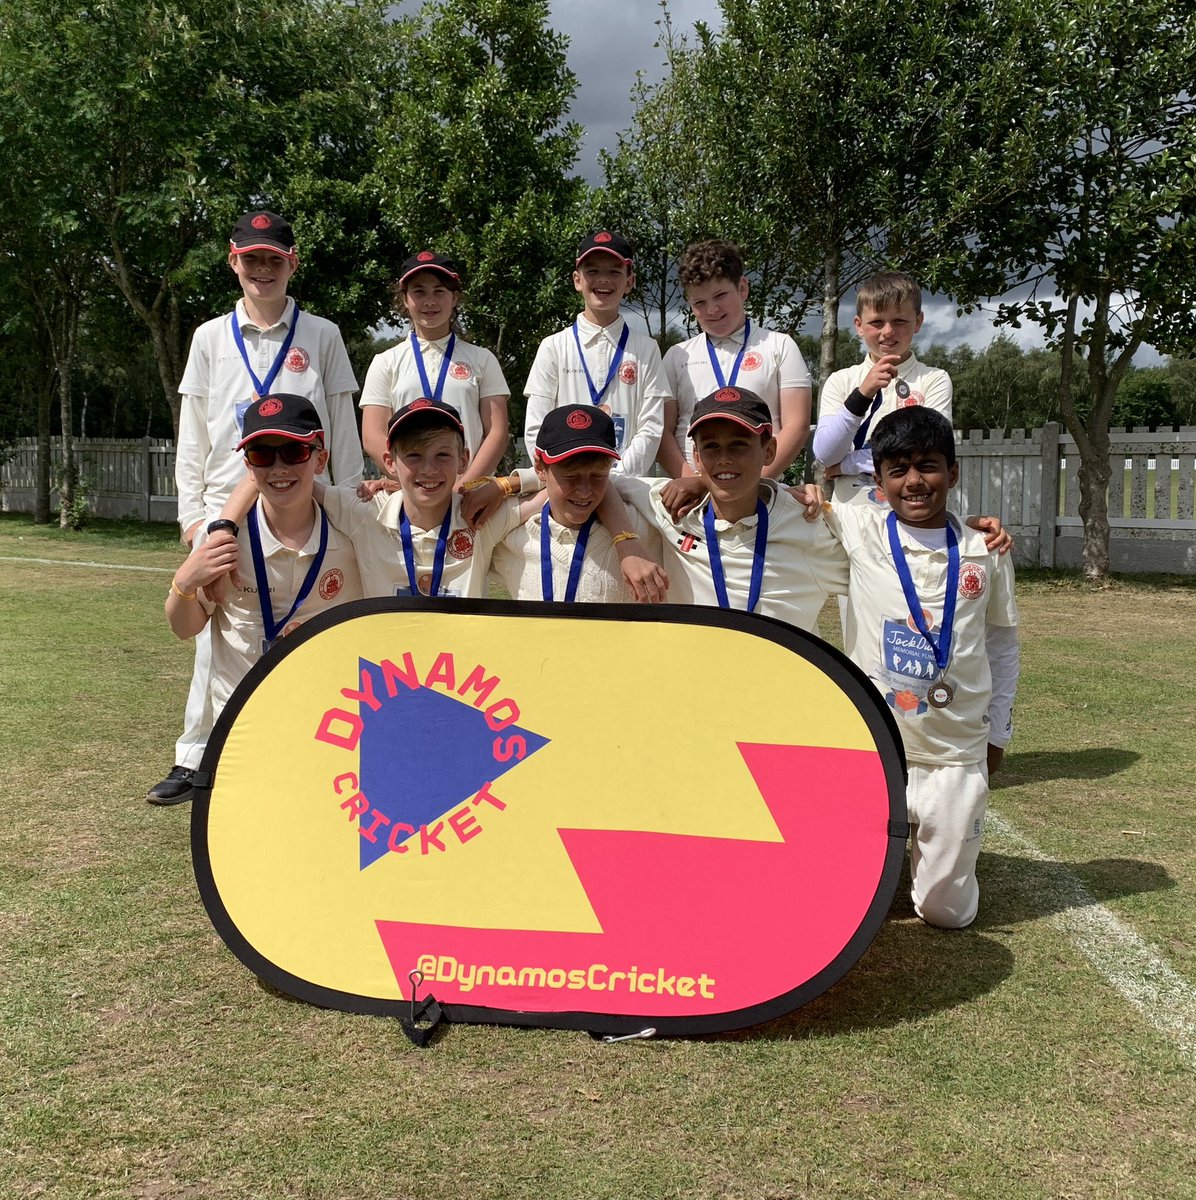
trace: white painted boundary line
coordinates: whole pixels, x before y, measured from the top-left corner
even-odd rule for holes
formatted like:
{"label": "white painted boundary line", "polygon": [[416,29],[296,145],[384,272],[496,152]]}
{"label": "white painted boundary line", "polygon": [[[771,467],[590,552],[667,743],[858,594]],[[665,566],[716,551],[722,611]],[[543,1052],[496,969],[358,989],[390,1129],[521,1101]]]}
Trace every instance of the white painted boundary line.
{"label": "white painted boundary line", "polygon": [[[1088,962],[1156,1029],[1177,1043],[1189,1066],[1196,1070],[1196,988],[1159,957],[1142,937],[1107,908],[1098,903],[1074,874],[1061,872],[1054,900],[1061,910],[1050,920],[1073,941]],[[1032,859],[1043,862],[1054,861],[990,808],[987,819],[988,829]]]}
{"label": "white painted boundary line", "polygon": [[76,560],[58,560],[26,557],[20,556],[0,556],[0,562],[29,563],[45,565],[68,566],[117,570],[174,573],[174,569],[151,566],[142,566],[115,564]]}

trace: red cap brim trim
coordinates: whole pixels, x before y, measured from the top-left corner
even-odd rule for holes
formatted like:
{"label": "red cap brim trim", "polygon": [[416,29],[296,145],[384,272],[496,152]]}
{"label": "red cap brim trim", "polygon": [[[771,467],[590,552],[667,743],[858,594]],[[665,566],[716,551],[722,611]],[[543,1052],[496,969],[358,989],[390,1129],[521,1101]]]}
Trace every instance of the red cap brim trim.
{"label": "red cap brim trim", "polygon": [[599,246],[595,246],[590,248],[582,255],[575,260],[575,266],[579,266],[586,258],[596,253],[602,253],[614,257],[629,267],[633,266],[633,258],[626,258],[611,248]]}
{"label": "red cap brim trim", "polygon": [[323,440],[323,431],[318,431],[308,435],[298,435],[291,431],[282,429],[261,429],[238,442],[234,448],[239,450],[252,441],[265,436],[274,436],[297,442],[312,443]]}
{"label": "red cap brim trim", "polygon": [[747,419],[741,416],[728,413],[711,413],[691,422],[686,435],[692,437],[695,430],[701,425],[713,420],[725,420],[733,422],[756,434],[767,432],[771,435],[772,427],[771,422],[764,422],[758,425],[753,424]]}
{"label": "red cap brim trim", "polygon": [[400,288],[412,275],[425,271],[432,271],[460,285],[460,275],[442,266],[430,264],[421,264],[401,275],[398,283]]}
{"label": "red cap brim trim", "polygon": [[606,446],[592,445],[575,447],[556,455],[548,455],[543,450],[536,448],[536,456],[546,464],[552,465],[578,455],[588,453],[596,453],[605,455],[619,461],[621,456],[615,451]]}
{"label": "red cap brim trim", "polygon": [[296,252],[294,248],[288,250],[277,244],[265,242],[242,246],[230,242],[230,254],[241,254],[253,251],[266,251],[279,254],[290,259],[296,259]]}

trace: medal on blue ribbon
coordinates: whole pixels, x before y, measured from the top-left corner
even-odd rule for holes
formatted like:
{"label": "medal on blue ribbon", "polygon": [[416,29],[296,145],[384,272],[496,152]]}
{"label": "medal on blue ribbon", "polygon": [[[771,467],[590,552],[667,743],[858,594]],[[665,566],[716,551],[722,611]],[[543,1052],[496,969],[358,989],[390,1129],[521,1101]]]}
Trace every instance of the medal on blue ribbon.
{"label": "medal on blue ribbon", "polygon": [[268,394],[284,363],[294,339],[300,315],[300,307],[295,303],[291,323],[284,340],[264,380],[259,379],[251,366],[245,343],[235,309],[230,318],[233,338],[254,387],[254,401]]}
{"label": "medal on blue ribbon", "polygon": [[[764,564],[768,536],[769,516],[767,506],[758,498],[756,507],[757,525],[749,590],[746,612],[754,612],[761,595]],[[715,526],[716,520],[713,503],[708,503],[703,517],[710,564],[716,596],[722,609],[731,609]]]}
{"label": "medal on blue ribbon", "polygon": [[435,388],[431,386],[426,370],[418,336],[413,330],[410,336],[412,352],[423,390],[422,395],[437,402],[441,402],[445,383],[455,345],[455,333],[450,335],[444,353]]}
{"label": "medal on blue ribbon", "polygon": [[[883,387],[877,394],[871,407],[853,439],[853,444],[856,451],[865,447],[868,432],[873,418],[883,402],[884,392]],[[904,379],[899,379],[895,382],[894,389],[898,401],[904,401],[910,396],[911,390],[909,385]]]}
{"label": "medal on blue ribbon", "polygon": [[306,600],[320,572],[328,544],[328,520],[323,508],[319,508],[320,524],[320,536],[319,545],[300,589],[285,616],[276,622],[274,617],[258,521],[258,506],[256,502],[248,513],[246,526],[249,539],[260,608],[265,636],[263,643],[263,653],[268,651]]}
{"label": "medal on blue ribbon", "polygon": [[[567,581],[564,602],[571,603],[575,600],[590,532],[595,520],[595,514],[591,513],[586,522],[578,531]],[[544,601],[551,602],[554,598],[554,591],[551,552],[550,505],[545,503],[541,516],[541,562],[542,596]]]}
{"label": "medal on blue ribbon", "polygon": [[[434,556],[433,568],[428,595],[434,597],[439,595],[442,576],[452,515],[452,507],[450,503],[439,531]],[[413,544],[410,521],[404,508],[400,516],[400,534],[404,559],[411,595],[416,596],[423,594],[419,586],[415,568]]]}
{"label": "medal on blue ribbon", "polygon": [[588,367],[578,331],[578,324],[576,319],[571,328],[593,406],[597,406],[615,378],[624,355],[629,335],[629,327],[624,321],[624,327],[604,383],[600,389],[596,388]]}
{"label": "medal on blue ribbon", "polygon": [[733,364],[729,379],[725,379],[712,342],[708,334],[706,340],[708,354],[712,369],[719,388],[732,387],[736,386],[738,376],[744,357],[751,332],[750,318],[745,318],[744,337]]}
{"label": "medal on blue ribbon", "polygon": [[946,538],[948,565],[942,621],[937,641],[932,635],[914,584],[911,571],[898,536],[896,513],[890,512],[886,523],[890,550],[911,618],[919,632],[932,649],[939,676],[928,693],[927,700],[933,707],[944,708],[950,704],[954,695],[953,689],[942,677],[950,658],[960,567],[960,554],[957,537],[949,521],[946,527]]}

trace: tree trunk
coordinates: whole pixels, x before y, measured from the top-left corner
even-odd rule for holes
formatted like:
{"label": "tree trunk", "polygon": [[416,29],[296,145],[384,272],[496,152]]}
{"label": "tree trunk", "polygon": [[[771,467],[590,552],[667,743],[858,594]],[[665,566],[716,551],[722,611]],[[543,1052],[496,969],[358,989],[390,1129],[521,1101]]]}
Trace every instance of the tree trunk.
{"label": "tree trunk", "polygon": [[1091,582],[1103,583],[1110,573],[1110,555],[1109,551],[1110,529],[1108,521],[1107,492],[1111,472],[1109,457],[1109,439],[1107,424],[1104,429],[1089,429],[1089,448],[1087,453],[1081,452],[1081,464],[1078,476],[1079,490],[1079,514],[1083,523],[1082,552],[1082,567],[1085,578]]}
{"label": "tree trunk", "polygon": [[54,385],[55,375],[48,347],[44,346],[44,334],[39,333],[38,341],[42,348],[39,358],[39,372],[37,398],[37,448],[34,520],[35,524],[49,524],[51,520],[50,491],[51,471],[51,412],[54,395]]}
{"label": "tree trunk", "polygon": [[820,389],[834,371],[837,355],[838,319],[842,257],[840,247],[836,244],[828,249],[824,257],[823,268],[823,291],[819,373]]}
{"label": "tree trunk", "polygon": [[61,528],[80,528],[78,497],[79,476],[73,432],[73,368],[75,357],[79,307],[76,299],[71,295],[64,302],[62,312],[62,326],[58,359],[58,387],[62,432],[63,466],[59,492],[60,504],[59,523]]}

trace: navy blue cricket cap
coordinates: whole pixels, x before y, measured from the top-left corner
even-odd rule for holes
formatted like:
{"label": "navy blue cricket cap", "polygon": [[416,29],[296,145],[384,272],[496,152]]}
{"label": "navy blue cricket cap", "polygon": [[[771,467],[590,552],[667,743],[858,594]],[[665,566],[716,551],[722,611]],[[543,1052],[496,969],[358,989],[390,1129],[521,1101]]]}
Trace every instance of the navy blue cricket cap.
{"label": "navy blue cricket cap", "polygon": [[552,464],[583,453],[598,453],[619,460],[615,426],[611,416],[599,407],[591,405],[567,405],[552,410],[546,415],[537,434],[536,453],[542,461]]}
{"label": "navy blue cricket cap", "polygon": [[388,425],[387,440],[389,444],[403,424],[410,422],[445,425],[464,436],[464,427],[458,410],[453,405],[427,398],[420,398],[401,408],[395,412]]}
{"label": "navy blue cricket cap", "polygon": [[243,420],[242,437],[235,448],[239,450],[252,440],[262,436],[271,435],[297,441],[311,443],[324,436],[320,415],[308,398],[297,394],[283,393],[272,393],[255,400],[246,411]]}

